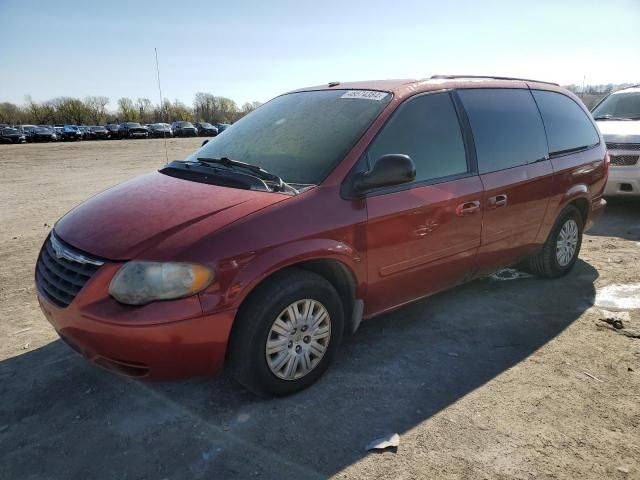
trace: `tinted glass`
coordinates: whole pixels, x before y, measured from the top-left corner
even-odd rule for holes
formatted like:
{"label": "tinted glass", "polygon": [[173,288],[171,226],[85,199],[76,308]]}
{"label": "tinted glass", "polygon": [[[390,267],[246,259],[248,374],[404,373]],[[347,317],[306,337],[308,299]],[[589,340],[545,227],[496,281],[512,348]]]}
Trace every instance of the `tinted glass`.
{"label": "tinted glass", "polygon": [[137,128],[142,126],[138,123],[133,122],[129,122],[125,124],[128,128]]}
{"label": "tinted glass", "polygon": [[478,162],[479,173],[486,173],[511,168],[540,160],[548,154],[547,142],[541,118],[532,96],[528,90],[514,89],[471,89],[458,91],[468,115],[473,132]]}
{"label": "tinted glass", "polygon": [[570,98],[564,95],[554,92],[534,90],[533,94],[541,113],[546,130],[549,146],[549,150],[551,154],[594,145],[599,143],[599,138],[595,128],[583,110]]}
{"label": "tinted glass", "polygon": [[373,142],[368,151],[369,159],[373,163],[384,154],[405,154],[411,157],[416,166],[416,181],[431,180],[468,172],[464,144],[457,115],[449,93],[440,93],[419,96],[404,103]]}
{"label": "tinted glass", "polygon": [[609,96],[592,111],[593,115],[597,120],[618,119],[625,119],[640,120],[640,90],[637,89],[629,91],[622,91]]}
{"label": "tinted glass", "polygon": [[322,90],[287,94],[276,98],[253,111],[228,128],[223,135],[216,136],[191,156],[188,160],[195,160],[199,157],[225,157],[258,165],[292,183],[313,184],[320,182],[344,156],[371,123],[379,114],[391,98],[390,94],[379,92],[372,96],[365,95],[366,91]]}

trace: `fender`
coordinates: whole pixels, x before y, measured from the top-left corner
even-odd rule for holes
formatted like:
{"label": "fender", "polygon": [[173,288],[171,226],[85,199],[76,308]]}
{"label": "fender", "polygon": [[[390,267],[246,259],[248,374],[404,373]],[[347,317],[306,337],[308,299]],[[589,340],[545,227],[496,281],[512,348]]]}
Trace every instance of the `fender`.
{"label": "fender", "polygon": [[561,211],[570,203],[578,199],[583,198],[591,205],[591,201],[588,186],[584,184],[574,184],[561,196],[556,205],[550,204],[547,210],[547,213],[538,233],[537,238],[537,243],[543,244],[546,240]]}
{"label": "fender", "polygon": [[201,292],[200,296],[203,312],[208,313],[229,309],[237,309],[253,289],[269,276],[282,269],[308,260],[333,260],[341,263],[352,275],[356,283],[357,296],[360,297],[366,281],[365,257],[351,246],[334,239],[309,239],[299,240],[257,252],[248,258],[244,255],[242,259],[227,259],[224,263],[228,265],[236,265],[232,272],[228,268],[224,273],[225,279],[217,290]]}

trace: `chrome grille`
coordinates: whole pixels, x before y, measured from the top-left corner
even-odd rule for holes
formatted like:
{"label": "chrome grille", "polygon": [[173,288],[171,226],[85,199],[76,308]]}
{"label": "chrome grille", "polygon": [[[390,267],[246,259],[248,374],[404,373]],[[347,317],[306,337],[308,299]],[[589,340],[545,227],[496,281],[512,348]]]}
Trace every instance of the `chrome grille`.
{"label": "chrome grille", "polygon": [[91,277],[102,265],[103,261],[85,254],[64,242],[52,232],[43,245],[36,266],[36,285],[40,292],[56,305],[63,308],[68,306]]}
{"label": "chrome grille", "polygon": [[606,143],[606,146],[608,150],[640,150],[640,143]]}
{"label": "chrome grille", "polygon": [[638,155],[610,155],[610,164],[614,166],[631,166],[636,165],[640,156]]}

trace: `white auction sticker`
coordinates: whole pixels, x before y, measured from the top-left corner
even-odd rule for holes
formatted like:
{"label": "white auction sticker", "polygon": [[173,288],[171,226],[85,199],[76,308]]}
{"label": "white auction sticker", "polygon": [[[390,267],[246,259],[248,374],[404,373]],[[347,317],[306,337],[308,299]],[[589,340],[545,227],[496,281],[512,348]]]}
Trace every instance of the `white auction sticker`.
{"label": "white auction sticker", "polygon": [[339,98],[364,99],[378,101],[382,100],[389,94],[385,92],[366,90],[349,90]]}

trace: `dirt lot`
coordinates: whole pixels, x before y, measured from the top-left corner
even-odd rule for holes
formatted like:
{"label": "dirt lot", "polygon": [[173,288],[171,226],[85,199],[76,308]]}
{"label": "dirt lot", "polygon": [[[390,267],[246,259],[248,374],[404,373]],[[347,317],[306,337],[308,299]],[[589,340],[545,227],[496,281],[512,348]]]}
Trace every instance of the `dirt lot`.
{"label": "dirt lot", "polygon": [[[640,478],[640,337],[640,309],[630,310],[620,331],[599,320],[609,316],[593,303],[606,285],[640,283],[640,203],[612,202],[602,222],[585,239],[580,260],[568,278],[552,281],[526,277],[504,282],[490,276],[364,324],[356,336],[347,341],[331,370],[315,387],[287,399],[259,400],[225,377],[176,383],[143,383],[130,381],[92,367],[61,343],[37,307],[32,276],[38,249],[56,219],[85,198],[130,177],[159,167],[165,160],[163,140],[0,146],[0,479],[126,479],[319,478],[478,478],[567,479]],[[398,451],[367,455],[363,448],[373,439],[397,431],[402,439]],[[169,159],[182,158],[199,144],[198,139],[169,140]]]}

